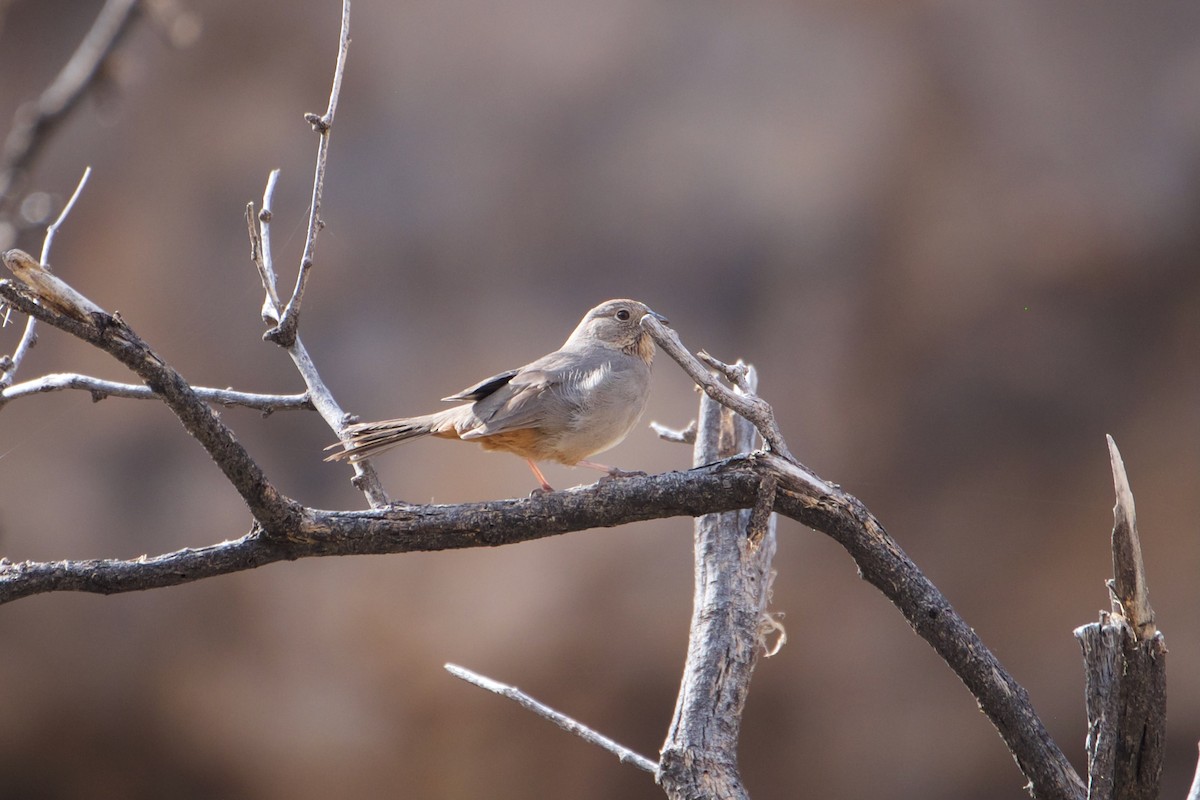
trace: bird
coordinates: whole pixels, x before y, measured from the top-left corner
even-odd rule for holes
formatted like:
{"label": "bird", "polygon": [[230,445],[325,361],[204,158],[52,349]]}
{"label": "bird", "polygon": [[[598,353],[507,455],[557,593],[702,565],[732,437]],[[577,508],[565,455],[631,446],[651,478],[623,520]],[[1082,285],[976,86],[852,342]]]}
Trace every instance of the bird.
{"label": "bird", "polygon": [[655,345],[642,322],[648,315],[666,324],[667,319],[639,301],[613,298],[589,310],[560,348],[517,369],[504,371],[442,399],[457,404],[454,408],[419,416],[353,424],[342,430],[342,440],[325,449],[345,448],[324,460],[353,462],[376,455],[408,441],[428,435],[477,443],[487,450],[507,451],[526,460],[540,486],[533,493],[553,491],[537,462],[550,461],[602,470],[615,478],[630,473],[588,460],[621,442],[638,422],[647,403]]}

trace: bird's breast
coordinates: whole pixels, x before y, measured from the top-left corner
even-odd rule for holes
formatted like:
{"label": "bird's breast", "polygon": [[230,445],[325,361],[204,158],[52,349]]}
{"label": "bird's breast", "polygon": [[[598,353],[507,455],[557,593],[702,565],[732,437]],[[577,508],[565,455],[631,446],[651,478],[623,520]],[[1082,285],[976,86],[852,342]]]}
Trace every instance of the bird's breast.
{"label": "bird's breast", "polygon": [[649,368],[639,359],[623,363],[606,362],[581,374],[575,384],[575,410],[558,438],[559,462],[572,464],[615,446],[626,437],[639,420],[644,410],[648,396]]}

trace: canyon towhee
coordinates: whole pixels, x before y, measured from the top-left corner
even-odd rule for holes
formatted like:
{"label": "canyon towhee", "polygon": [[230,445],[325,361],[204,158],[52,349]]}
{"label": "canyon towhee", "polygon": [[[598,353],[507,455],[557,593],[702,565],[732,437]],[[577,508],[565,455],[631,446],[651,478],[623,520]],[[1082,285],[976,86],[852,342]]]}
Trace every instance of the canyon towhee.
{"label": "canyon towhee", "polygon": [[525,458],[544,491],[553,491],[535,462],[546,460],[601,469],[615,476],[621,471],[585,460],[620,443],[639,419],[647,402],[654,343],[640,323],[648,314],[666,323],[666,319],[638,301],[617,298],[589,310],[561,348],[522,367],[496,375],[443,400],[463,403],[451,409],[421,416],[349,425],[343,433],[343,441],[328,448],[345,447],[325,460],[360,460],[415,438],[428,435],[478,442],[484,449],[506,451]]}

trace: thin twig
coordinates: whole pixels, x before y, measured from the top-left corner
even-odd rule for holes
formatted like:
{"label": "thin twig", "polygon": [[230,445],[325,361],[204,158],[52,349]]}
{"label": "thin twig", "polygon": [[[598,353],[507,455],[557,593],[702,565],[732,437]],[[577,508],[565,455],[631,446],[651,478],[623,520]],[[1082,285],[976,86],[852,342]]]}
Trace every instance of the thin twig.
{"label": "thin twig", "polygon": [[649,423],[649,426],[660,439],[673,443],[694,444],[697,433],[697,424],[694,419],[683,429],[674,429],[653,421]]}
{"label": "thin twig", "polygon": [[[271,319],[278,317],[279,300],[275,289],[277,281],[271,258],[271,228],[273,197],[278,181],[279,169],[270,173],[264,193],[262,209],[257,216],[257,228],[250,218],[251,253],[264,288],[263,319],[270,324]],[[340,406],[321,377],[298,333],[285,348],[305,384],[309,400],[325,422],[339,436],[346,425],[348,416]],[[352,482],[357,489],[363,492],[371,508],[385,507],[390,501],[371,463],[367,459],[353,462],[354,476]]]}
{"label": "thin twig", "polygon": [[697,384],[702,390],[716,401],[738,413],[754,424],[772,451],[797,464],[790,452],[775,420],[772,408],[753,393],[737,394],[720,383],[703,364],[684,347],[675,331],[665,326],[652,315],[648,314],[641,321],[659,346],[672,357]]}
{"label": "thin twig", "polygon": [[53,130],[78,103],[100,74],[102,65],[126,32],[140,5],[138,0],[108,0],[76,50],[53,81],[36,100],[24,105],[18,110],[0,155],[0,205],[14,202],[16,185],[23,176]]}
{"label": "thin twig", "polygon": [[265,295],[261,311],[262,320],[269,325],[274,326],[279,322],[281,303],[278,295],[276,274],[274,269],[271,248],[270,230],[272,199],[279,179],[280,169],[273,169],[269,174],[263,197],[261,212],[255,213],[253,201],[247,204],[246,217],[251,248],[251,260],[256,266]]}
{"label": "thin twig", "polygon": [[654,775],[659,766],[649,759],[623,746],[570,717],[543,704],[516,687],[496,681],[455,664],[447,663],[443,667],[453,675],[472,684],[514,701],[523,707],[552,722],[564,730],[575,735],[616,755],[622,763],[628,763]]}
{"label": "thin twig", "polygon": [[[80,390],[89,392],[95,402],[110,396],[137,399],[154,399],[156,396],[151,388],[145,385],[121,383],[74,373],[54,373],[15,384],[0,391],[0,407],[16,399],[43,393],[67,390]],[[192,387],[197,396],[206,401],[228,407],[239,406],[257,410],[267,413],[283,410],[313,410],[313,404],[306,393],[287,395],[263,394],[205,387]]]}
{"label": "thin twig", "polygon": [[[218,415],[194,390],[181,375],[152,350],[124,321],[101,310],[86,311],[96,305],[53,276],[48,276],[71,292],[71,296],[46,296],[33,287],[8,280],[0,281],[0,296],[19,310],[103,350],[133,371],[164,401],[187,431],[198,440],[241,496],[254,517],[269,534],[296,533],[303,510],[301,506],[277,490]],[[17,250],[4,254],[7,263]]]}
{"label": "thin twig", "polygon": [[320,217],[321,204],[331,128],[333,124],[344,73],[349,44],[350,0],[343,0],[340,40],[333,82],[327,109],[324,115],[306,114],[305,118],[320,136],[310,204],[307,236],[295,287],[291,297],[280,316],[279,324],[265,334],[265,338],[288,347],[297,335],[301,306],[310,271],[314,265],[317,236],[324,224]]}
{"label": "thin twig", "polygon": [[50,251],[59,230],[67,217],[73,209],[88,181],[92,173],[92,167],[87,165],[74,191],[58,216],[48,227],[44,238],[41,256],[41,264],[46,267],[50,267]]}
{"label": "thin twig", "polygon": [[[0,390],[4,390],[12,384],[15,379],[16,373],[24,359],[37,341],[37,319],[29,315],[23,334],[17,345],[4,370],[0,374]],[[44,238],[40,264],[48,268],[51,247],[58,231],[78,200],[92,173],[92,168],[87,166],[73,193],[58,216],[48,228]]]}
{"label": "thin twig", "polygon": [[[340,436],[347,423],[348,417],[324,382],[298,334],[299,309],[309,271],[312,267],[317,234],[322,224],[319,218],[320,205],[327,159],[329,137],[341,89],[349,43],[350,1],[343,0],[338,55],[327,110],[321,118],[311,114],[305,116],[320,135],[310,208],[308,236],[294,293],[284,309],[278,293],[276,272],[273,265],[271,230],[273,199],[280,172],[276,168],[269,175],[256,225],[251,217],[252,205],[247,210],[252,259],[259,273],[265,296],[262,311],[263,320],[274,325],[263,337],[285,348],[304,381],[313,406],[333,431]],[[385,507],[390,501],[370,461],[358,461],[353,464],[355,475],[351,483],[363,492],[372,508]]]}

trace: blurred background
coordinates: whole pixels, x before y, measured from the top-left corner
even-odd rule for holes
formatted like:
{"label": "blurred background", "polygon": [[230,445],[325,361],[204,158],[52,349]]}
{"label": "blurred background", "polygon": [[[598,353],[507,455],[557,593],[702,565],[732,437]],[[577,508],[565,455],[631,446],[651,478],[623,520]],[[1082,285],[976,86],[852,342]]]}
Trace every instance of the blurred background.
{"label": "blurred background", "polygon": [[[864,500],[1027,689],[1054,738],[1082,770],[1085,729],[1081,659],[1071,631],[1107,607],[1112,491],[1104,434],[1119,442],[1134,487],[1154,606],[1171,652],[1165,798],[1185,795],[1200,738],[1200,4],[747,1],[742,3],[549,0],[354,1],[350,58],[329,157],[321,240],[300,331],[341,404],[367,419],[429,412],[444,395],[556,348],[589,306],[613,296],[637,297],[667,316],[689,346],[753,362],[797,457]],[[677,518],[491,550],[289,563],[147,594],[35,596],[0,609],[0,796],[17,798],[662,797],[650,777],[441,670],[449,660],[520,687],[650,757],[665,739],[683,661],[691,598],[691,521]],[[316,142],[301,114],[325,109],[336,51],[339,3],[178,0],[135,22],[93,94],[52,136],[24,187],[30,219],[56,214],[87,164],[96,171],[51,255],[57,273],[128,322],[194,383],[264,392],[301,391],[287,355],[261,340],[260,285],[249,260],[243,211],[280,166],[273,244],[287,286],[300,257]],[[1023,778],[970,695],[832,541],[782,520],[774,608],[786,614],[790,643],[757,669],[740,754],[753,797],[1024,798]],[[70,392],[16,401],[0,412],[0,554],[12,560],[139,556],[241,536],[249,514],[211,462],[160,404]],[[321,462],[332,432],[313,413],[221,413],[282,490],[311,507],[363,508],[346,467]],[[534,484],[521,460],[446,441],[418,441],[375,462],[391,495],[418,503],[524,496]],[[91,25],[100,2],[0,2],[0,125],[48,84]],[[66,370],[131,381],[118,363],[45,326],[18,379]],[[676,364],[660,357],[647,419],[682,427],[695,415],[696,397]],[[639,428],[605,460],[649,472],[687,467],[691,452]],[[3,228],[4,245],[39,251],[43,224]],[[594,481],[594,472],[549,467],[555,486]],[[0,330],[0,353],[16,347],[21,324]]]}

